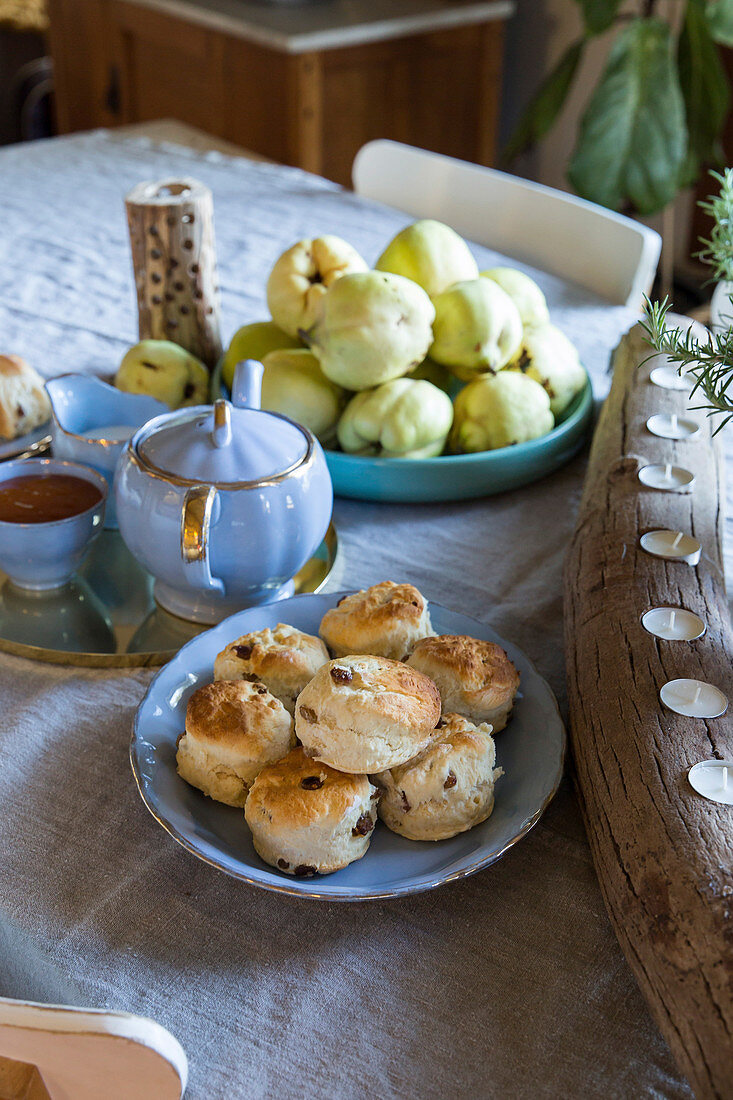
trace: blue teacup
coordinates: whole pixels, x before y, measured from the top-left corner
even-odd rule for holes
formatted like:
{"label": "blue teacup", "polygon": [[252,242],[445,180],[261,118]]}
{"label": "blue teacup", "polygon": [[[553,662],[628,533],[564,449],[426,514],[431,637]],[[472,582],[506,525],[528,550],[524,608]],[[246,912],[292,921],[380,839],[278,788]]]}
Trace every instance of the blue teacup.
{"label": "blue teacup", "polygon": [[88,481],[98,488],[101,494],[100,500],[84,511],[63,519],[29,523],[0,521],[0,566],[16,586],[36,591],[56,588],[66,583],[78,569],[95,539],[102,530],[108,488],[106,479],[96,471],[86,466],[54,459],[27,459],[0,463],[0,489],[6,480],[29,475],[65,474]]}
{"label": "blue teacup", "polygon": [[[123,447],[135,431],[149,420],[169,411],[166,405],[147,395],[125,393],[93,376],[80,374],[64,374],[46,382],[52,408],[51,433],[53,456],[89,465],[103,475],[112,490],[116,464]],[[110,491],[105,518],[105,528],[118,528],[115,505],[114,493]]]}

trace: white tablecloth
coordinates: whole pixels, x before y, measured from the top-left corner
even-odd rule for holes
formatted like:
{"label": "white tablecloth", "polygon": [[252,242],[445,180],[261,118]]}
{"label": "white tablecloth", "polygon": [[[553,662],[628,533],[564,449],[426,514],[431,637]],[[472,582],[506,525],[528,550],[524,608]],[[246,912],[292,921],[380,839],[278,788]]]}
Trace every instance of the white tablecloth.
{"label": "white tablecloth", "polygon": [[[691,1095],[650,1017],[608,923],[569,780],[536,829],[498,864],[464,882],[410,899],[355,907],[301,902],[248,888],[199,863],[176,845],[147,814],[136,793],[126,757],[131,719],[151,675],[145,672],[83,672],[1,657],[2,720],[0,732],[0,994],[116,1008],[150,1015],[176,1033],[191,1058],[190,1098],[411,1097],[681,1097]],[[0,351],[22,354],[47,375],[72,370],[111,372],[137,333],[123,195],[136,181],[180,174],[199,178],[213,189],[225,338],[241,323],[265,317],[264,283],[275,256],[297,238],[331,232],[343,235],[372,262],[394,230],[410,220],[299,171],[93,135],[4,149],[0,154]],[[581,489],[584,463],[580,458],[560,473],[512,494],[461,504],[381,506],[338,500],[334,511],[344,558],[332,585],[360,586],[386,578],[414,581],[430,598],[487,621],[531,656],[564,703],[561,568]],[[609,351],[634,317],[560,281],[538,273],[555,320],[577,344],[600,396],[606,389]],[[492,252],[476,249],[482,267],[497,261]]]}

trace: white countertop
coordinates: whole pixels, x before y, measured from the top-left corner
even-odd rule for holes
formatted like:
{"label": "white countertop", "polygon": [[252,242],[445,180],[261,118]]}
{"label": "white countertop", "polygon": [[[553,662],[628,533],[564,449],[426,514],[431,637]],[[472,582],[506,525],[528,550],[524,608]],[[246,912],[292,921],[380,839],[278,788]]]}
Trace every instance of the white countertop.
{"label": "white countertop", "polygon": [[392,0],[282,0],[274,5],[258,0],[130,0],[140,5],[283,52],[296,53],[353,46],[427,32],[508,18],[515,10],[514,0]]}

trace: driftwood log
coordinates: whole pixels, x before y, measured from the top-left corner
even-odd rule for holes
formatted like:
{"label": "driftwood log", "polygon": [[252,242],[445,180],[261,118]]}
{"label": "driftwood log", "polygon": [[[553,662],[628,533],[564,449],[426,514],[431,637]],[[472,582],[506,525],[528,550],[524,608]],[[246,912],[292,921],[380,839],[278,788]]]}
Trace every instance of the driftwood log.
{"label": "driftwood log", "polygon": [[[703,426],[700,435],[683,443],[657,438],[645,430],[646,419],[655,412],[685,412],[688,395],[659,388],[648,381],[650,365],[640,366],[649,351],[638,326],[625,336],[613,356],[613,385],[596,430],[579,517],[565,568],[565,632],[571,739],[580,799],[596,868],[609,915],[624,952],[679,1065],[698,1097],[733,1097],[733,806],[715,804],[692,791],[686,776],[691,765],[704,759],[733,757],[733,709],[716,720],[687,719],[663,708],[658,693],[664,682],[680,677],[698,678],[718,686],[733,703],[733,641],[726,600],[721,551],[724,499],[722,492],[723,454],[703,412],[692,413]],[[700,615],[708,627],[697,642],[662,641],[644,631],[639,617],[653,606],[683,607]],[[692,533],[703,545],[699,566],[648,557],[639,547],[639,535],[657,527]],[[690,495],[646,489],[637,479],[638,469],[647,462],[670,463],[692,470],[698,480]]]}
{"label": "driftwood log", "polygon": [[217,280],[216,257],[213,222],[213,202],[211,190],[191,178],[139,183],[125,198],[138,305],[140,339],[163,339],[175,342],[198,357],[212,370],[221,354],[219,289]]}

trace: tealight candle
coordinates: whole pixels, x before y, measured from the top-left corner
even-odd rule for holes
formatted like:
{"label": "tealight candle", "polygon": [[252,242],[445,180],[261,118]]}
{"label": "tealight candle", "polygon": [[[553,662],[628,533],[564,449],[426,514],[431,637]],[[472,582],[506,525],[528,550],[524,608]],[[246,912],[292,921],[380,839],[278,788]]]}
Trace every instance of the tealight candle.
{"label": "tealight candle", "polygon": [[685,716],[699,718],[717,718],[727,711],[728,700],[721,690],[701,680],[681,678],[667,682],[660,690],[660,699],[664,705],[675,712]]}
{"label": "tealight candle", "polygon": [[670,464],[642,466],[638,474],[639,479],[645,486],[659,490],[675,492],[690,492],[695,482],[695,476],[687,469]]}
{"label": "tealight candle", "polygon": [[646,423],[647,429],[654,435],[664,438],[679,440],[689,439],[698,434],[701,426],[692,418],[680,417],[675,413],[661,413],[651,416]]}
{"label": "tealight candle", "polygon": [[668,530],[658,530],[644,533],[640,539],[640,545],[645,551],[653,556],[674,560],[684,561],[688,564],[694,566],[699,563],[702,547],[698,540],[681,532]]}
{"label": "tealight candle", "polygon": [[651,382],[655,385],[669,390],[688,391],[692,388],[692,384],[684,374],[680,375],[676,367],[669,365],[654,367],[650,373],[649,377]]}
{"label": "tealight candle", "polygon": [[733,761],[722,761],[713,759],[696,763],[688,772],[688,781],[695,791],[708,799],[722,804],[733,805]]}
{"label": "tealight candle", "polygon": [[666,640],[693,641],[705,634],[706,626],[703,620],[695,614],[682,608],[658,607],[649,610],[642,617],[641,621],[643,626],[648,632],[661,639]]}

